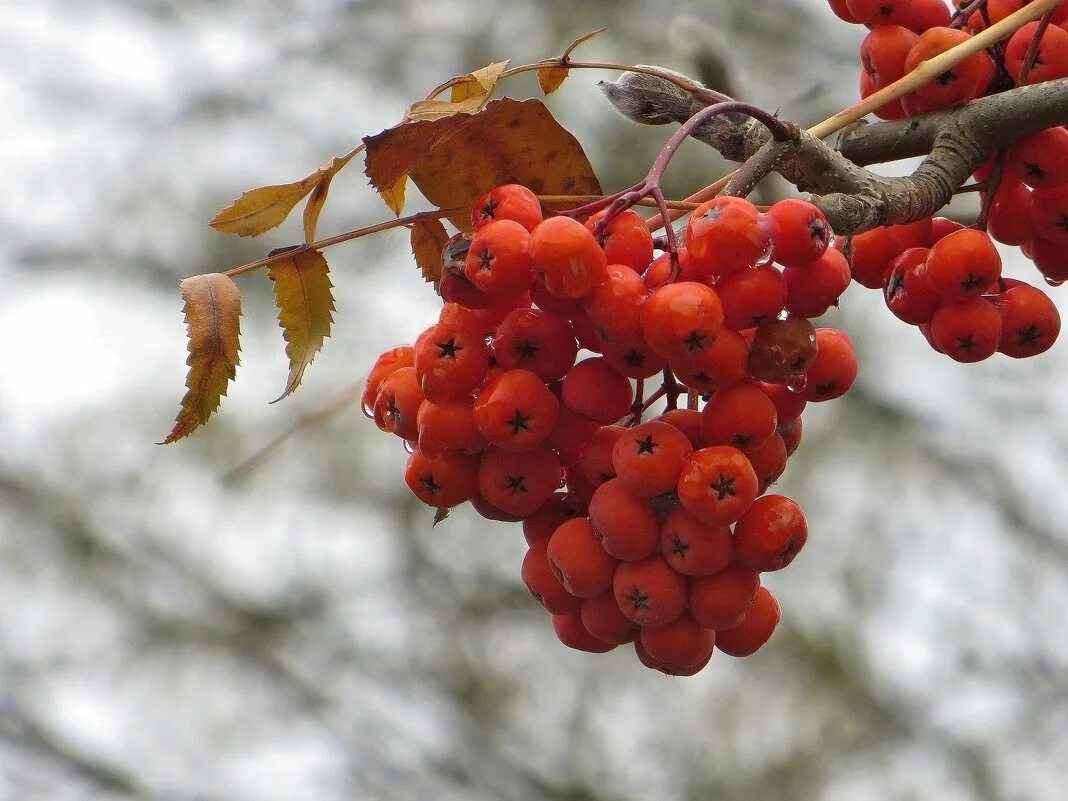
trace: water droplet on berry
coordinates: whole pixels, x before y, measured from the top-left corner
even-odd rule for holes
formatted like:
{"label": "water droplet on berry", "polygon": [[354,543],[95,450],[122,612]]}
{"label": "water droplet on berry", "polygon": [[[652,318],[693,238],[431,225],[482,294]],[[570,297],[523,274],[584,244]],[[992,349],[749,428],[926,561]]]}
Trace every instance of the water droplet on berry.
{"label": "water droplet on berry", "polygon": [[801,375],[801,376],[787,384],[787,389],[795,394],[804,392],[807,387],[808,381],[807,375]]}
{"label": "water droplet on berry", "polygon": [[769,236],[765,249],[756,260],[754,267],[762,267],[770,264],[773,260],[775,251],[773,242]]}

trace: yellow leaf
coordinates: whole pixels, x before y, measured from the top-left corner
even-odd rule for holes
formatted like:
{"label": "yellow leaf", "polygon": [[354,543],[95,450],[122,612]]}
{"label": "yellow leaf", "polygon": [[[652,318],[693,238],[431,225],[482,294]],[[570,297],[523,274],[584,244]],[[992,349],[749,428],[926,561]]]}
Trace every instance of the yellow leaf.
{"label": "yellow leaf", "polygon": [[[541,100],[518,101],[508,98],[491,101],[481,113],[401,124],[364,140],[367,146],[366,173],[377,190],[394,185],[400,176],[409,175],[425,197],[438,208],[469,207],[475,198],[504,183],[522,183],[538,194],[601,195],[599,183],[579,142],[554,119]],[[467,209],[448,218],[459,230],[470,230],[472,222]]]}
{"label": "yellow leaf", "polygon": [[299,201],[305,197],[318,183],[319,178],[317,174],[301,181],[288,184],[261,187],[244,193],[228,207],[216,214],[208,224],[220,232],[244,236],[256,236],[281,224]]}
{"label": "yellow leaf", "polygon": [[268,265],[268,274],[274,285],[275,302],[279,310],[279,324],[283,330],[290,366],[287,384],[283,393],[277,400],[281,400],[293,392],[300,383],[305,370],[322,347],[325,339],[330,333],[334,304],[326,259],[317,251],[299,251],[286,258]]}
{"label": "yellow leaf", "polygon": [[441,277],[443,267],[442,262],[442,252],[450,238],[442,223],[438,219],[430,218],[417,221],[413,224],[411,232],[411,246],[416,262],[422,273],[424,280],[428,282],[437,282]]}
{"label": "yellow leaf", "polygon": [[234,379],[239,361],[239,348],[241,301],[239,290],[233,280],[220,272],[195,276],[183,280],[180,285],[181,295],[185,302],[184,308],[188,339],[188,358],[187,391],[183,398],[175,425],[162,444],[168,444],[186,436],[205,422],[218,407],[222,396],[226,394],[228,381]]}
{"label": "yellow leaf", "polygon": [[569,75],[569,69],[561,67],[548,67],[537,70],[539,84],[544,94],[548,95],[556,91],[562,84]]}
{"label": "yellow leaf", "polygon": [[454,85],[451,90],[451,100],[455,103],[474,98],[484,98],[493,94],[500,76],[510,62],[506,61],[493,63],[470,73],[471,80]]}
{"label": "yellow leaf", "polygon": [[319,216],[326,201],[332,179],[353,157],[362,148],[358,148],[345,156],[333,158],[331,162],[315,173],[322,176],[312,191],[304,210],[303,221],[306,242],[310,243],[314,241]]}
{"label": "yellow leaf", "polygon": [[454,116],[458,114],[475,114],[482,108],[487,95],[482,94],[457,102],[434,100],[426,100],[417,102],[410,107],[406,115],[410,121],[432,121]]}
{"label": "yellow leaf", "polygon": [[[329,180],[349,162],[355,154],[363,150],[362,146],[343,156],[334,158],[330,163],[301,180],[293,183],[261,187],[244,193],[229,206],[216,214],[208,224],[222,233],[237,234],[243,236],[256,236],[281,224],[288,216],[296,204],[325,181],[327,185],[321,192],[321,199],[317,203],[318,208],[311,212],[311,228],[313,232],[329,185]],[[309,217],[306,209],[305,228],[307,230]]]}
{"label": "yellow leaf", "polygon": [[406,185],[408,178],[407,174],[402,174],[391,185],[383,189],[378,190],[380,195],[389,208],[394,212],[399,217],[405,205],[405,199]]}

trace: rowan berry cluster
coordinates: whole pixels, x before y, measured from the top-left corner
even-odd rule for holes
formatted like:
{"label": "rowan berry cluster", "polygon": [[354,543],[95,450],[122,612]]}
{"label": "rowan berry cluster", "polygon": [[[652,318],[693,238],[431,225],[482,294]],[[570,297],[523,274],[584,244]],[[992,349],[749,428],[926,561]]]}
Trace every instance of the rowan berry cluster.
{"label": "rowan berry cluster", "polygon": [[[784,200],[762,213],[744,198],[721,197],[697,207],[686,226],[685,247],[654,257],[654,240],[644,219],[632,210],[607,209],[587,218],[582,209],[544,218],[537,196],[522,186],[505,184],[477,200],[472,211],[472,235],[459,235],[445,248],[440,293],[445,301],[438,320],[410,346],[382,353],[367,381],[362,404],[381,429],[402,438],[410,451],[404,477],[413,494],[431,507],[448,508],[467,502],[489,520],[521,521],[529,548],[520,572],[529,591],[549,613],[560,641],[573,648],[600,653],[632,641],[641,663],[673,675],[692,675],[703,668],[715,648],[734,656],[750,655],[769,639],[780,617],[778,602],[761,583],[761,574],[788,566],[808,538],[801,507],[785,496],[766,494],[800,442],[805,404],[840,398],[857,377],[857,360],[847,335],[832,328],[814,328],[807,318],[825,313],[849,284],[849,269],[820,210],[803,200]],[[646,395],[646,382],[661,375],[660,387]]]}
{"label": "rowan berry cluster", "polygon": [[[1060,321],[1056,308],[1043,289],[1001,275],[1001,260],[993,241],[1018,247],[1052,286],[1068,280],[1068,130],[1056,126],[1024,138],[995,155],[974,174],[983,204],[978,224],[970,230],[946,218],[925,219],[909,225],[878,228],[841,241],[840,247],[849,254],[852,277],[863,286],[882,290],[886,304],[899,319],[918,326],[933,348],[960,362],[980,361],[998,352],[1020,359],[1047,351],[1059,335]],[[1026,5],[1026,0],[956,1],[956,14],[941,0],[829,0],[833,12],[848,22],[867,25],[871,29],[861,45],[861,95],[865,97],[905,76],[924,61],[952,48]],[[973,55],[922,88],[882,107],[875,114],[885,119],[902,119],[1022,85],[1068,77],[1068,4],[1054,9],[1046,25],[1032,21],[989,49]]]}

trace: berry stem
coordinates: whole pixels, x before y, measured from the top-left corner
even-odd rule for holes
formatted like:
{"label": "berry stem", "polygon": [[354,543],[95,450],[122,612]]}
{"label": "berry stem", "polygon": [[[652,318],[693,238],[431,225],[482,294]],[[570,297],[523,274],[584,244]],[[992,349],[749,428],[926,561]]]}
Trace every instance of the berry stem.
{"label": "berry stem", "polygon": [[1041,41],[1056,9],[1049,9],[1040,19],[1024,57],[1021,68],[1018,84],[1022,85],[1026,84],[1029,73],[1034,66],[1036,62]]}
{"label": "berry stem", "polygon": [[993,200],[996,195],[1003,176],[1006,159],[1006,152],[1003,148],[997,151],[994,165],[989,176],[986,181],[982,196],[980,211],[972,227],[984,231],[987,227],[990,210]]}
{"label": "berry stem", "polygon": [[673,410],[678,408],[678,399],[683,391],[682,387],[676,379],[670,367],[663,369],[663,382],[661,389],[666,397],[666,405],[668,410]]}
{"label": "berry stem", "polygon": [[975,0],[967,5],[956,10],[951,20],[950,27],[959,29],[962,28],[976,11],[985,11],[988,0]]}

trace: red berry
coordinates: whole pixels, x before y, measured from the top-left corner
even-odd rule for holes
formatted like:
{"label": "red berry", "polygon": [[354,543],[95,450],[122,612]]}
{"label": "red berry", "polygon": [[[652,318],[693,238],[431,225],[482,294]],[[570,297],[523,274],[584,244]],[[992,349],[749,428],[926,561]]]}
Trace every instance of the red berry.
{"label": "red berry", "polygon": [[493,340],[493,354],[500,366],[507,370],[522,369],[535,373],[542,381],[549,383],[562,379],[574,364],[578,349],[572,328],[567,321],[552,316],[541,310],[523,308],[514,310],[503,319]]}
{"label": "red berry", "polygon": [[561,524],[548,540],[547,555],[554,573],[571,595],[584,598],[600,595],[611,587],[617,561],[604,550],[587,518],[574,518]]}
{"label": "red berry", "polygon": [[653,660],[685,668],[694,666],[707,661],[713,649],[716,636],[714,631],[702,627],[694,621],[690,615],[684,612],[673,622],[664,626],[654,627],[643,627],[640,636],[641,643],[646,652]]}
{"label": "red berry", "polygon": [[467,254],[465,272],[468,279],[478,288],[492,297],[511,297],[527,291],[533,283],[534,274],[528,250],[528,232],[522,225],[511,220],[501,219],[485,225],[475,234]]}
{"label": "red berry", "polygon": [[717,630],[715,646],[722,652],[732,656],[741,657],[748,656],[755,652],[769,640],[778,624],[781,614],[778,602],[766,588],[760,586],[751,605],[738,625],[728,629]]}
{"label": "red berry", "polygon": [[558,639],[566,646],[573,649],[593,653],[604,653],[616,648],[614,644],[607,643],[595,637],[587,631],[582,622],[580,615],[576,614],[568,615],[552,615],[552,624]]}
{"label": "red berry", "polygon": [[667,359],[693,359],[712,346],[723,324],[723,312],[722,305],[716,292],[706,285],[693,282],[684,282],[666,285],[655,291],[643,304],[640,315],[641,328],[648,346]]}
{"label": "red berry", "polygon": [[968,298],[942,305],[935,314],[931,322],[931,337],[942,352],[959,362],[975,362],[988,358],[996,351],[1001,339],[1001,319],[994,304],[983,298]]}
{"label": "red berry", "polygon": [[925,248],[909,248],[896,258],[886,276],[883,289],[884,301],[893,314],[905,322],[916,325],[930,321],[943,299],[932,290],[925,277],[926,266],[929,250]]}
{"label": "red berry", "polygon": [[373,417],[379,429],[388,433],[393,433],[404,440],[415,440],[418,436],[417,415],[424,398],[415,376],[415,370],[411,367],[404,367],[394,371],[383,380],[373,406]]}
{"label": "red berry", "polygon": [[684,508],[672,510],[665,520],[660,530],[659,541],[660,552],[671,567],[683,575],[692,576],[712,575],[721,571],[730,564],[732,557],[732,536],[730,528],[725,525],[710,525],[702,522]]}
{"label": "red berry", "polygon": [[437,456],[447,452],[470,455],[481,453],[489,443],[476,426],[471,405],[463,402],[445,402],[438,405],[425,400],[421,405],[417,414],[418,444],[419,450],[429,456]]}
{"label": "red berry", "polygon": [[755,385],[770,398],[775,407],[777,415],[777,426],[780,427],[799,418],[808,402],[803,394],[799,391],[792,391],[788,385],[760,382]]}
{"label": "red berry", "polygon": [[741,563],[754,570],[762,572],[779,570],[790,564],[807,540],[808,532],[806,519],[799,505],[788,497],[780,495],[769,495],[757,499],[736,524],[734,538],[735,553]]}
{"label": "red berry", "polygon": [[[1028,73],[1024,82],[1028,84],[1040,83],[1068,77],[1068,31],[1054,25],[1046,27],[1039,44],[1034,65]],[[1016,31],[1009,40],[1005,50],[1005,67],[1014,81],[1020,84],[1023,62],[1039,24],[1037,20],[1028,23]]]}
{"label": "red berry", "polygon": [[447,323],[439,323],[430,327],[417,338],[415,345],[414,362],[415,374],[424,396],[433,403],[466,398],[483,380],[488,369],[490,352],[481,336],[470,329]]}
{"label": "red berry", "polygon": [[676,408],[664,412],[655,419],[668,423],[681,431],[695,448],[699,448],[705,445],[701,432],[701,413],[695,409],[686,409]]}
{"label": "red berry", "polygon": [[675,489],[681,471],[693,448],[687,437],[675,427],[661,421],[649,421],[630,429],[617,439],[612,455],[613,465],[619,480],[629,493],[639,497],[651,497],[669,492]]}
{"label": "red berry", "polygon": [[741,198],[725,196],[702,203],[692,214],[688,222],[686,232],[686,244],[689,255],[695,267],[706,275],[725,275],[751,266],[761,259],[769,249],[770,237],[762,224],[758,210],[748,201]]}
{"label": "red berry", "polygon": [[820,258],[801,267],[784,269],[783,274],[787,289],[786,309],[793,314],[803,317],[812,318],[822,316],[833,306],[848,287],[851,277],[849,265],[841,251],[836,249],[828,249]]}
{"label": "red berry", "polygon": [[529,252],[536,272],[541,275],[547,292],[563,298],[577,299],[585,296],[604,279],[607,267],[605,255],[590,231],[580,223],[570,218],[559,216],[544,220],[531,231],[529,242]]}
{"label": "red berry", "polygon": [[[639,273],[645,270],[652,259],[653,251],[653,238],[643,217],[629,208],[613,218],[600,234],[598,240],[605,253],[608,265],[624,265]],[[592,232],[595,226],[604,217],[606,210],[592,216],[586,223],[586,227]]]}
{"label": "red berry", "polygon": [[[920,98],[941,107],[955,104],[974,99],[986,90],[994,75],[994,62],[984,50],[973,55],[942,73],[932,82],[916,90],[915,94]],[[971,36],[966,31],[940,26],[924,31],[909,52],[905,64],[906,75],[916,69],[920,64],[969,40]]]}
{"label": "red berry", "polygon": [[560,412],[559,402],[535,373],[524,370],[511,370],[502,374],[483,388],[474,401],[473,418],[478,430],[494,445],[508,451],[527,451],[541,444],[555,428]]}
{"label": "red berry", "polygon": [[1037,189],[1032,192],[1031,216],[1037,236],[1062,246],[1068,245],[1068,185],[1052,189]]}
{"label": "red berry", "polygon": [[1057,339],[1060,329],[1060,318],[1057,308],[1046,294],[1037,288],[1026,285],[1020,285],[1003,292],[997,297],[996,306],[1002,322],[1001,337],[998,347],[999,351],[1014,358],[1024,358],[1042,353],[1049,349]]}
{"label": "red berry", "polygon": [[1036,237],[1030,244],[1030,257],[1045,279],[1053,284],[1058,285],[1068,279],[1068,248],[1063,244]]}
{"label": "red berry", "polygon": [[749,358],[749,345],[741,334],[729,328],[723,328],[710,348],[705,349],[696,359],[671,360],[670,366],[676,378],[687,387],[698,392],[705,393],[716,392],[738,384],[746,378]]}
{"label": "red berry", "polygon": [[684,468],[678,483],[679,502],[698,519],[708,524],[723,525],[732,523],[739,519],[756,497],[758,486],[757,478],[751,464],[742,452],[733,447],[721,446],[712,446],[694,452]]}
{"label": "red berry", "polygon": [[786,199],[773,204],[764,216],[768,222],[774,248],[774,260],[785,267],[797,267],[811,262],[823,255],[829,245],[831,234],[830,226],[822,212],[811,203],[798,199]]}
{"label": "red berry", "polygon": [[607,425],[601,427],[593,433],[587,442],[579,461],[579,466],[586,478],[591,482],[598,485],[615,477],[615,470],[612,458],[612,453],[616,442],[627,429],[620,426]]}
{"label": "red berry", "polygon": [[552,495],[561,483],[562,469],[554,453],[546,445],[521,453],[508,452],[492,446],[482,455],[482,462],[478,472],[478,483],[481,494],[488,502],[508,513],[525,517],[537,511]]}
{"label": "red berry", "polygon": [[1028,186],[1040,189],[1051,189],[1068,183],[1068,129],[1057,126],[1043,130],[1017,141],[1008,149],[1008,162],[1020,180]]}
{"label": "red berry", "polygon": [[399,346],[383,352],[378,358],[369,372],[361,398],[361,407],[366,416],[373,417],[375,402],[382,384],[389,375],[404,367],[411,367],[414,361],[414,349],[410,346]]}
{"label": "red berry", "polygon": [[808,370],[816,356],[817,346],[814,327],[804,317],[789,316],[784,319],[769,319],[757,327],[750,345],[748,365],[749,374],[759,380],[774,383],[788,383],[798,378]]}
{"label": "red berry", "polygon": [[569,467],[577,464],[583,453],[587,442],[592,435],[601,428],[599,424],[569,409],[565,406],[561,406],[557,423],[545,441],[557,454],[561,464]]}
{"label": "red berry", "polygon": [[603,356],[605,361],[620,374],[629,378],[648,378],[661,372],[668,364],[667,359],[654,351],[645,342],[640,342],[620,347],[616,347],[606,343],[603,348]]}
{"label": "red berry", "polygon": [[726,568],[711,576],[690,578],[688,588],[688,605],[690,613],[701,626],[715,630],[726,629],[738,624],[752,603],[760,585],[759,573],[738,563],[733,563]]}
{"label": "red berry", "polygon": [[598,639],[613,645],[619,645],[635,640],[641,628],[624,615],[611,590],[601,595],[582,600],[580,616],[584,626],[589,633]]}
{"label": "red berry", "polygon": [[633,401],[633,391],[628,380],[617,372],[603,357],[595,357],[581,361],[574,366],[563,380],[562,399],[566,406],[592,420],[606,425],[616,422],[629,412]]}
{"label": "red berry", "polygon": [[884,276],[888,269],[890,262],[902,252],[904,248],[897,234],[887,227],[877,227],[845,239],[836,240],[835,247],[839,249],[849,247],[853,250],[849,262],[853,279],[869,288],[881,288]]}
{"label": "red berry", "polygon": [[477,199],[472,208],[472,221],[475,232],[495,220],[510,220],[522,225],[525,230],[530,231],[543,219],[540,202],[534,193],[526,187],[518,184],[507,184],[499,186]]}
{"label": "red berry", "polygon": [[772,264],[740,271],[724,276],[717,282],[715,290],[722,305],[725,326],[737,330],[747,329],[777,316],[784,308],[787,296],[787,286],[781,273]]}
{"label": "red berry", "polygon": [[585,311],[594,325],[599,339],[620,346],[640,341],[642,335],[639,319],[640,310],[646,296],[646,286],[640,275],[629,267],[617,264],[610,264],[606,277],[583,301]]}
{"label": "red berry", "polygon": [[582,600],[570,594],[554,573],[547,554],[548,539],[542,539],[531,544],[524,558],[521,569],[521,578],[533,598],[552,614],[576,614],[581,608]]}
{"label": "red berry", "polygon": [[817,356],[806,375],[807,380],[804,392],[806,399],[813,402],[833,400],[845,394],[853,384],[858,374],[858,363],[852,343],[843,332],[832,328],[818,328],[816,332],[818,347]]}
{"label": "red berry", "polygon": [[571,501],[564,492],[558,491],[551,496],[537,511],[522,519],[522,526],[525,540],[529,546],[540,540],[547,540],[564,521],[585,515],[585,509],[578,506]]}
{"label": "red berry", "polygon": [[477,493],[477,477],[480,461],[477,456],[466,456],[458,454],[444,454],[432,458],[416,449],[408,458],[404,475],[406,483],[419,500],[432,507],[453,507],[468,500]]}
{"label": "red berry", "polygon": [[642,626],[662,626],[671,623],[681,615],[686,605],[686,582],[683,576],[672,569],[662,557],[654,555],[637,562],[619,562],[613,581],[613,594],[624,615],[632,621]]}
{"label": "red berry", "polygon": [[744,452],[758,447],[774,433],[777,423],[776,408],[765,393],[753,384],[741,384],[714,395],[707,403],[702,413],[702,434],[705,441],[713,445],[729,445]]}
{"label": "red berry", "polygon": [[1001,275],[1001,259],[995,246],[986,232],[974,229],[963,229],[945,237],[934,244],[928,253],[924,273],[928,286],[941,297],[951,300],[957,300],[981,295],[988,291]]}
{"label": "red berry", "polygon": [[711,658],[711,654],[702,661],[691,667],[686,667],[656,660],[645,650],[640,637],[634,641],[635,653],[641,663],[646,667],[674,677],[686,677],[696,675],[707,665]]}
{"label": "red berry", "polygon": [[[672,265],[669,251],[655,258],[643,275],[645,286],[650,290],[655,290],[668,283],[671,276]],[[707,283],[710,276],[694,265],[685,247],[678,247],[677,252],[679,268],[673,282],[692,282]]]}
{"label": "red berry", "polygon": [[866,25],[876,26],[901,24],[900,20],[906,17],[913,0],[846,0],[846,5],[851,15],[859,22]]}
{"label": "red berry", "polygon": [[996,193],[989,209],[987,230],[991,237],[999,242],[1011,245],[1022,245],[1035,238],[1035,230],[1031,215],[1032,200],[1030,191],[1024,183],[1003,181]]}
{"label": "red berry", "polygon": [[788,456],[785,441],[777,431],[762,445],[746,454],[758,479],[758,494],[765,492],[784,472],[787,464]]}
{"label": "red berry", "polygon": [[659,525],[648,499],[637,497],[627,491],[618,478],[602,483],[595,491],[589,505],[589,514],[592,527],[600,539],[604,551],[617,558],[628,561],[635,561],[646,558],[654,552],[659,541]]}

